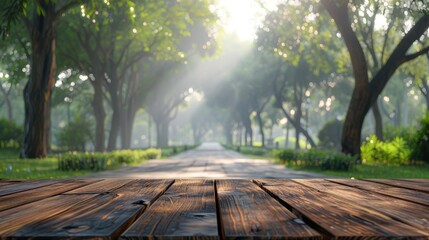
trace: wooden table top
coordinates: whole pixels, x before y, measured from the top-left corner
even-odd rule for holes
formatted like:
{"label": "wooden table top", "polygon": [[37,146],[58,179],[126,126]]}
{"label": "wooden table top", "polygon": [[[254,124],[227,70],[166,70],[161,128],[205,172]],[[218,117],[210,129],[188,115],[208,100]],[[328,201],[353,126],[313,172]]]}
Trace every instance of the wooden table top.
{"label": "wooden table top", "polygon": [[349,179],[249,179],[213,180],[195,179],[191,180],[109,179],[71,179],[65,180],[16,181],[8,180],[0,180],[0,239],[50,238],[157,239],[233,239],[237,238],[248,239],[294,238],[319,239],[353,238],[357,239],[372,238],[406,238],[429,239],[429,180],[415,179],[390,180],[386,179],[357,180]]}

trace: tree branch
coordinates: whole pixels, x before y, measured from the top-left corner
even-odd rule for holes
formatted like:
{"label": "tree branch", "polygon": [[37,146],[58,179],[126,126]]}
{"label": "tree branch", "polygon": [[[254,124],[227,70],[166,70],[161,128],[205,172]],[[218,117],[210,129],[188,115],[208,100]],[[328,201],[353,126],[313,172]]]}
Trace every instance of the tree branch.
{"label": "tree branch", "polygon": [[69,10],[69,9],[80,4],[87,2],[87,0],[74,0],[76,1],[71,1],[58,8],[57,12],[56,10],[55,18],[57,18],[62,17],[60,16]]}
{"label": "tree branch", "polygon": [[403,57],[403,62],[401,64],[412,60],[424,54],[425,54],[429,53],[429,46],[427,46],[427,47],[417,52],[410,54],[405,55],[404,59]]}
{"label": "tree branch", "polygon": [[392,75],[393,75],[397,68],[407,61],[409,61],[425,53],[429,50],[426,48],[414,54],[406,55],[407,52],[414,42],[420,38],[427,30],[429,26],[429,15],[424,15],[417,21],[413,27],[409,30],[398,44],[386,62],[373,78],[370,84],[369,88],[371,101],[370,103],[372,104],[376,101],[377,97],[382,91]]}

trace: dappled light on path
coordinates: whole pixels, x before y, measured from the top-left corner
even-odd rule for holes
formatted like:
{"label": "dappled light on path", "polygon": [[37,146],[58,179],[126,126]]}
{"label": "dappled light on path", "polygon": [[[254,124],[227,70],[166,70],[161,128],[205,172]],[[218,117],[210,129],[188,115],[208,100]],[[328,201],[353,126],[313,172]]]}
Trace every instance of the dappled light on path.
{"label": "dappled light on path", "polygon": [[151,160],[146,163],[136,167],[125,167],[119,170],[113,171],[108,171],[87,176],[85,177],[106,178],[147,178],[172,179],[205,178],[211,179],[228,178],[320,178],[325,176],[318,174],[291,170],[286,168],[282,165],[275,164],[267,160],[246,158],[245,156],[233,151],[224,149],[219,143],[204,143],[195,149],[180,154],[168,159],[161,159]]}

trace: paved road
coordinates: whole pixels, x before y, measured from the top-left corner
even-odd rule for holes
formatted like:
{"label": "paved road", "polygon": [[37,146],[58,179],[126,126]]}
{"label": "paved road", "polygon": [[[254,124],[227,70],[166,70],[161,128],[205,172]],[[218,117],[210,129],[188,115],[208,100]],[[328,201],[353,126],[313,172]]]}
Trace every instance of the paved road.
{"label": "paved road", "polygon": [[267,160],[249,159],[238,153],[233,151],[227,150],[217,143],[204,143],[196,149],[181,153],[169,159],[151,160],[141,165],[134,167],[125,167],[118,170],[102,172],[85,176],[86,177],[109,178],[173,178],[177,179],[190,178],[284,178],[319,178],[327,176],[319,174],[290,170],[281,165],[275,164]]}

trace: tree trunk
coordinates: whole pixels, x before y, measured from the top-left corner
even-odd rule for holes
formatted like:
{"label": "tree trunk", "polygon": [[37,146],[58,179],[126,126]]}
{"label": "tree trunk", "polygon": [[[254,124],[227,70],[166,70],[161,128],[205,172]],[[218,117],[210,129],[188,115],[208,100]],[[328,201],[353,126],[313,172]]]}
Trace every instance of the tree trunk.
{"label": "tree trunk", "polygon": [[296,128],[295,129],[295,140],[296,138],[295,145],[295,149],[299,150],[300,148],[300,130],[298,129],[303,129],[301,125],[301,119],[302,113],[300,107],[298,107],[297,110],[295,117],[295,123],[300,126]]}
{"label": "tree trunk", "polygon": [[39,15],[35,14],[32,20],[31,24],[28,28],[30,32],[32,52],[31,67],[29,80],[24,89],[25,122],[24,123],[24,139],[21,153],[21,157],[26,158],[44,158],[47,154],[47,138],[46,134],[47,118],[50,118],[50,111],[47,110],[50,106],[51,93],[54,82],[54,77],[56,68],[55,59],[55,37],[54,33],[55,13],[54,4],[50,3],[42,2],[41,6],[44,10],[44,15]]}
{"label": "tree trunk", "polygon": [[102,75],[99,75],[94,78],[96,79],[90,82],[93,86],[94,90],[94,94],[92,102],[92,106],[94,111],[95,123],[96,128],[95,131],[95,148],[94,150],[98,152],[104,152],[105,150],[105,120],[106,116],[103,103],[103,88],[102,90],[103,79]]}
{"label": "tree trunk", "polygon": [[343,38],[349,53],[352,65],[355,81],[355,86],[345,120],[342,137],[342,152],[353,155],[360,154],[361,130],[365,116],[368,111],[371,104],[369,104],[369,96],[368,87],[369,83],[367,62],[361,45],[351,26],[350,20],[348,14],[348,1],[344,1],[340,3],[338,1],[322,0],[322,3],[329,13],[335,22]]}
{"label": "tree trunk", "polygon": [[156,124],[157,136],[157,147],[160,148],[164,147],[168,147],[169,129],[169,122],[165,121],[162,121],[158,122],[157,120]]}
{"label": "tree trunk", "polygon": [[48,107],[45,108],[45,131],[46,137],[45,137],[47,152],[50,153],[51,151],[51,141],[52,137],[51,126],[51,108],[50,104],[51,102],[49,99],[49,103]]}
{"label": "tree trunk", "polygon": [[128,110],[123,116],[123,118],[121,124],[121,139],[122,149],[131,149],[133,126],[137,110],[136,110],[130,106],[128,106],[127,110]]}
{"label": "tree trunk", "polygon": [[265,147],[265,137],[263,123],[261,115],[261,112],[257,112],[257,114],[256,115],[259,127],[259,131],[261,136],[262,147]]}
{"label": "tree trunk", "polygon": [[[426,108],[429,112],[429,89],[428,80],[423,79],[419,87],[420,90],[425,99],[426,104]],[[429,60],[429,54],[427,55],[428,57],[428,62]]]}
{"label": "tree trunk", "polygon": [[381,113],[379,107],[377,100],[373,105],[372,107],[372,111],[374,116],[375,124],[375,134],[378,139],[383,141],[384,137],[383,136],[383,126]]}
{"label": "tree trunk", "polygon": [[232,127],[232,123],[231,125],[228,121],[227,123],[223,124],[223,130],[227,146],[228,145],[232,145],[233,143],[233,138]]}
{"label": "tree trunk", "polygon": [[[244,125],[245,131],[245,146],[252,146],[253,144],[253,134],[252,130],[251,125],[246,122],[245,127]],[[250,120],[249,121],[250,123]]]}
{"label": "tree trunk", "polygon": [[401,124],[401,118],[402,114],[401,107],[401,102],[397,102],[396,105],[395,121],[395,126],[400,126]]}
{"label": "tree trunk", "polygon": [[[282,104],[278,104],[277,106],[282,112],[288,121],[289,122],[290,122],[295,129],[297,131],[303,134],[306,138],[311,146],[311,147],[315,148],[317,147],[314,141],[306,129],[305,129],[301,126],[300,122],[296,122],[286,110],[283,106]],[[273,94],[275,95],[275,98],[278,103],[282,103],[283,102],[282,95],[277,92],[277,93]]]}
{"label": "tree trunk", "polygon": [[116,149],[116,145],[119,133],[121,121],[122,116],[121,115],[119,107],[117,104],[112,104],[113,110],[111,122],[111,126],[109,134],[108,145],[107,149],[108,151],[112,151]]}
{"label": "tree trunk", "polygon": [[349,106],[344,124],[341,142],[342,146],[342,152],[348,154],[352,155],[356,155],[360,154],[361,136],[361,132],[365,116],[369,110],[371,105],[369,99],[369,93],[366,88],[361,88],[355,87],[352,96]]}
{"label": "tree trunk", "polygon": [[119,91],[118,80],[116,79],[111,79],[111,80],[108,84],[108,89],[110,97],[111,103],[112,112],[111,125],[110,129],[107,149],[108,151],[112,151],[116,149],[117,141],[119,135],[122,118],[121,103],[120,104],[121,99],[119,95]]}
{"label": "tree trunk", "polygon": [[289,128],[290,127],[286,126],[286,130],[285,143],[285,148],[288,148],[289,146]]}
{"label": "tree trunk", "polygon": [[299,145],[300,138],[299,140],[300,134],[299,132],[296,128],[295,130],[295,141],[296,139],[295,144],[295,149],[298,150],[300,149],[300,143]]}
{"label": "tree trunk", "polygon": [[149,148],[152,147],[152,117],[149,113],[148,115],[148,146]]}
{"label": "tree trunk", "polygon": [[404,36],[393,51],[386,62],[376,74],[369,83],[368,70],[366,59],[360,43],[355,33],[352,28],[348,13],[348,1],[342,1],[322,0],[321,2],[333,19],[344,40],[348,50],[352,64],[355,81],[355,86],[347,113],[343,129],[342,138],[342,153],[353,155],[360,155],[361,132],[364,119],[370,108],[374,103],[385,86],[398,67],[404,63],[413,59],[423,54],[427,54],[428,48],[412,54],[407,53],[412,44],[426,32],[429,25],[429,15],[423,15],[415,24]]}
{"label": "tree trunk", "polygon": [[3,95],[4,100],[7,108],[8,118],[9,121],[13,121],[13,110],[9,97],[8,93],[1,84],[0,82],[0,89]]}

